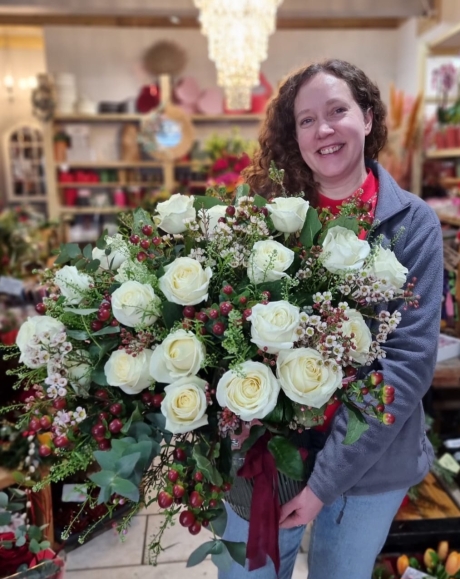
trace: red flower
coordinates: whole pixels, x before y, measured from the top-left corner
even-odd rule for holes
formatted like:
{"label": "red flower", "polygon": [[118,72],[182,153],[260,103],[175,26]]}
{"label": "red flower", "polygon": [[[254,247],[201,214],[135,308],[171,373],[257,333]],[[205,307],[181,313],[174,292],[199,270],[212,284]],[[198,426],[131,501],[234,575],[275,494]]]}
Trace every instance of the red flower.
{"label": "red flower", "polygon": [[234,167],[234,171],[238,173],[240,173],[246,168],[250,165],[251,161],[249,157],[245,152],[235,164]]}
{"label": "red flower", "polygon": [[216,160],[212,166],[212,172],[217,172],[224,171],[228,169],[229,165],[228,161],[225,158],[221,158]]}
{"label": "red flower", "polygon": [[[0,546],[0,566],[1,572],[7,576],[15,573],[20,565],[25,564],[29,565],[34,555],[28,550],[28,545],[26,544],[20,547],[13,546],[11,549],[6,549],[4,546]],[[0,544],[9,541],[14,541],[15,537],[14,532],[9,532],[7,533],[0,533]]]}

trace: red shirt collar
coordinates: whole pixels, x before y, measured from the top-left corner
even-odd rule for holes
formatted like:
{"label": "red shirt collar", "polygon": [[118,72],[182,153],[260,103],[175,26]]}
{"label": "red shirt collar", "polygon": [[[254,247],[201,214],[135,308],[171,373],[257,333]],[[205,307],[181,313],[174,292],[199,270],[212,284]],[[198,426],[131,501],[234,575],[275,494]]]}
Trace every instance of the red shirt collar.
{"label": "red shirt collar", "polygon": [[372,215],[374,212],[377,198],[376,196],[374,201],[372,198],[378,193],[378,180],[374,174],[370,169],[367,169],[368,173],[366,178],[359,189],[347,198],[339,200],[331,199],[319,193],[318,196],[318,207],[322,209],[328,208],[334,215],[338,213],[342,204],[349,201],[353,196],[358,195],[364,203],[365,202],[373,201],[372,206]]}

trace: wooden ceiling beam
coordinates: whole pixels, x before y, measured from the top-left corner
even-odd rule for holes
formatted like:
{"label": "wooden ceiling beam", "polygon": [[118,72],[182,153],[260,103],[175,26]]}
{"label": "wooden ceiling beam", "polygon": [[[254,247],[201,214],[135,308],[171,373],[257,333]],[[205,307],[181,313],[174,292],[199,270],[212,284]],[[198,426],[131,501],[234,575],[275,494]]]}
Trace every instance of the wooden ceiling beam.
{"label": "wooden ceiling beam", "polygon": [[[0,13],[0,25],[11,26],[72,26],[95,27],[180,28],[199,28],[199,22],[195,16],[183,16],[177,15],[177,20],[164,16],[141,16],[96,14],[69,14],[55,13],[22,15],[11,13]],[[386,18],[364,17],[343,18],[335,17],[331,18],[279,17],[277,23],[277,30],[315,29],[395,29],[405,20],[400,18]]]}

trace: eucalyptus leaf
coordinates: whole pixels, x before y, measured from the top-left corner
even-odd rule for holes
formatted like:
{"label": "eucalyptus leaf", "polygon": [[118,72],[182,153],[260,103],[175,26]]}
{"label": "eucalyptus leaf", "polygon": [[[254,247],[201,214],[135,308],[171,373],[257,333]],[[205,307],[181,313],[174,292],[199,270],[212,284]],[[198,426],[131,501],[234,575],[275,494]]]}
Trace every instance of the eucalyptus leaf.
{"label": "eucalyptus leaf", "polygon": [[0,508],[4,508],[3,509],[7,506],[8,502],[8,496],[6,493],[2,492],[0,492]]}
{"label": "eucalyptus leaf", "polygon": [[97,240],[96,243],[96,247],[101,250],[103,250],[107,247],[106,236],[108,235],[108,231],[106,228],[101,235]]}
{"label": "eucalyptus leaf", "polygon": [[98,312],[98,308],[87,308],[79,309],[67,307],[66,307],[62,309],[65,312],[71,313],[76,315],[80,315],[84,316],[92,314],[96,312]]}
{"label": "eucalyptus leaf", "polygon": [[67,336],[76,340],[81,340],[81,341],[89,339],[89,335],[86,331],[80,330],[76,330],[66,329],[66,332]]}
{"label": "eucalyptus leaf", "polygon": [[36,554],[40,552],[40,545],[36,539],[32,539],[29,544],[29,549],[32,553]]}
{"label": "eucalyptus leaf", "polygon": [[322,227],[321,221],[319,219],[317,211],[313,207],[309,207],[307,212],[306,219],[302,228],[299,240],[306,249],[310,249],[314,245],[314,241],[317,234],[321,231]]}
{"label": "eucalyptus leaf", "polygon": [[135,502],[139,502],[140,495],[138,487],[128,480],[121,478],[117,476],[111,486],[112,490],[116,493]]}
{"label": "eucalyptus leaf", "polygon": [[122,478],[129,478],[132,474],[135,468],[135,467],[141,456],[141,452],[134,452],[134,453],[124,456],[117,461],[115,465],[115,470],[118,476]]}
{"label": "eucalyptus leaf", "polygon": [[226,546],[222,542],[222,551],[216,554],[212,554],[211,557],[212,562],[222,571],[228,571],[231,567],[233,563],[233,560]]}
{"label": "eucalyptus leaf", "polygon": [[29,528],[28,533],[29,538],[31,539],[35,539],[38,541],[40,541],[42,536],[42,534],[39,528],[33,525],[32,524]]}
{"label": "eucalyptus leaf", "polygon": [[242,542],[237,542],[222,540],[222,542],[228,550],[229,553],[233,560],[235,561],[243,567],[244,567],[246,559],[246,543]]}
{"label": "eucalyptus leaf", "polygon": [[81,250],[78,244],[76,243],[67,243],[69,244],[65,244],[65,249],[68,256],[72,259],[74,259],[81,255]]}
{"label": "eucalyptus leaf", "polygon": [[89,262],[86,268],[86,271],[90,273],[94,273],[95,272],[99,269],[100,263],[101,263],[99,259],[94,259]]}
{"label": "eucalyptus leaf", "polygon": [[120,327],[118,326],[107,326],[96,332],[92,333],[93,336],[97,336],[113,334],[120,333]]}
{"label": "eucalyptus leaf", "polygon": [[111,486],[109,485],[110,486],[101,487],[97,502],[98,505],[106,503],[109,501],[112,494]]}
{"label": "eucalyptus leaf", "polygon": [[210,526],[215,534],[221,537],[223,535],[227,525],[227,518],[228,520],[227,512],[224,507],[219,515],[216,519],[210,521]]}
{"label": "eucalyptus leaf", "polygon": [[192,552],[187,561],[186,567],[192,567],[197,565],[201,563],[207,556],[207,555],[211,553],[212,548],[214,544],[214,541],[207,541],[201,545],[196,549]]}
{"label": "eucalyptus leaf", "polygon": [[236,188],[235,197],[235,201],[239,199],[241,197],[248,196],[250,193],[250,188],[248,184],[245,183],[240,185]]}
{"label": "eucalyptus leaf", "polygon": [[258,194],[257,193],[254,197],[254,205],[260,208],[260,207],[264,207],[268,203],[266,199],[260,195]]}
{"label": "eucalyptus leaf", "polygon": [[114,457],[112,451],[94,451],[93,454],[94,457],[100,466],[102,470],[112,470],[114,463]]}
{"label": "eucalyptus leaf", "polygon": [[200,195],[195,197],[194,207],[197,211],[201,209],[205,209],[206,210],[211,208],[215,206],[225,206],[227,205],[218,198]]}
{"label": "eucalyptus leaf", "polygon": [[91,377],[92,381],[99,385],[100,386],[108,386],[107,378],[106,377],[103,366],[100,366],[95,368],[92,372]]}
{"label": "eucalyptus leaf", "polygon": [[197,467],[203,474],[207,480],[208,480],[213,484],[220,487],[223,483],[222,477],[218,471],[207,458],[200,453],[198,446],[194,446],[192,453],[192,458],[196,461]]}
{"label": "eucalyptus leaf", "polygon": [[91,260],[92,258],[92,245],[90,244],[88,244],[84,247],[83,252],[83,256],[87,259]]}
{"label": "eucalyptus leaf", "polygon": [[299,450],[292,442],[281,436],[274,436],[268,443],[268,449],[275,459],[276,467],[277,469],[288,477],[298,481],[304,480],[305,474],[305,465],[301,457]]}
{"label": "eucalyptus leaf", "polygon": [[369,426],[365,419],[359,410],[351,404],[344,402],[347,408],[348,412],[348,417],[347,432],[343,442],[344,445],[350,445],[356,442],[361,436],[364,432],[368,430]]}
{"label": "eucalyptus leaf", "polygon": [[[24,534],[17,539],[15,543],[16,545],[16,547],[20,547],[24,545],[25,545],[26,541],[26,537]],[[35,540],[36,542],[36,539],[32,539]]]}
{"label": "eucalyptus leaf", "polygon": [[150,413],[146,415],[146,418],[158,429],[165,432],[166,418],[161,412],[157,412],[155,413]]}
{"label": "eucalyptus leaf", "polygon": [[143,209],[138,207],[133,213],[134,221],[133,229],[135,233],[140,234],[142,233],[142,227],[145,225],[152,225],[156,229],[153,221],[149,213],[148,213]]}
{"label": "eucalyptus leaf", "polygon": [[107,486],[111,484],[115,478],[116,474],[113,470],[103,470],[92,474],[88,478],[98,486],[103,487]]}
{"label": "eucalyptus leaf", "polygon": [[12,515],[11,514],[10,512],[6,511],[4,512],[0,512],[0,526],[5,526],[10,524]]}

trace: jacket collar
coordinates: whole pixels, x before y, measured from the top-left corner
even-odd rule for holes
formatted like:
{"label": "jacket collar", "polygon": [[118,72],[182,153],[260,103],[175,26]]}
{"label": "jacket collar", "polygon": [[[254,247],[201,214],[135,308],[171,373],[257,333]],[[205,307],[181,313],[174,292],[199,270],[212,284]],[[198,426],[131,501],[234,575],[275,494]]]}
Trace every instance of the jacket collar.
{"label": "jacket collar", "polygon": [[405,210],[410,204],[410,200],[405,192],[398,186],[396,182],[383,167],[373,160],[366,159],[366,166],[370,168],[378,179],[379,183],[379,192],[375,215],[375,220],[379,225]]}

